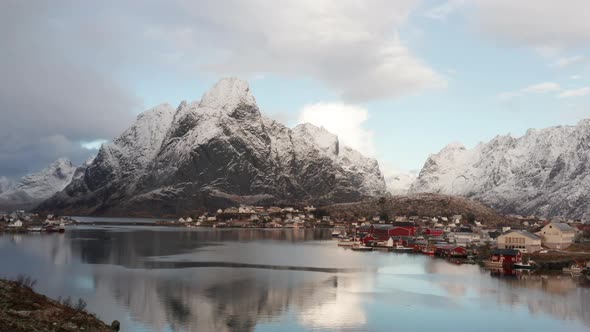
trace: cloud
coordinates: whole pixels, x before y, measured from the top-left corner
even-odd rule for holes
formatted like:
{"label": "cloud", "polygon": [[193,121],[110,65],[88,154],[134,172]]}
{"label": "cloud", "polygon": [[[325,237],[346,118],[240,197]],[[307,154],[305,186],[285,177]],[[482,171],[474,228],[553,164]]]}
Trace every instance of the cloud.
{"label": "cloud", "polygon": [[353,105],[341,103],[315,103],[317,104],[307,105],[301,110],[299,118],[300,123],[309,123],[323,127],[332,133],[337,135],[341,143],[354,149],[368,156],[375,156],[376,150],[373,138],[375,133],[372,130],[365,128],[364,124],[369,117],[368,111],[364,108]]}
{"label": "cloud", "polygon": [[139,103],[131,93],[118,85],[109,77],[73,59],[72,55],[76,53],[76,45],[64,47],[67,43],[60,31],[58,22],[51,18],[52,3],[38,2],[35,9],[30,8],[31,3],[16,1],[5,1],[0,4],[0,38],[3,42],[3,51],[0,55],[0,121],[2,128],[0,135],[0,174],[13,177],[43,168],[59,157],[66,156],[79,163],[89,155],[77,142],[115,135],[127,125],[133,117],[133,111]]}
{"label": "cloud", "polygon": [[541,83],[532,85],[526,87],[521,90],[524,93],[533,93],[540,94],[549,92],[558,91],[562,88],[556,83],[550,82],[543,82],[545,83]]}
{"label": "cloud", "polygon": [[328,0],[319,3],[315,1],[256,2],[253,7],[251,3],[222,1],[206,6],[186,9],[190,12],[198,13],[197,20],[206,15],[205,29],[215,37],[210,42],[223,56],[205,68],[220,73],[231,73],[271,72],[287,77],[312,77],[324,83],[341,94],[343,98],[353,101],[391,98],[431,88],[445,87],[446,81],[414,55],[398,36],[398,32],[414,7],[414,1],[390,1],[380,0],[364,2],[354,1]]}
{"label": "cloud", "polygon": [[552,64],[553,66],[562,68],[566,67],[583,62],[584,60],[585,62],[585,57],[581,55],[577,55],[575,56],[567,57],[563,57],[559,58]]}
{"label": "cloud", "polygon": [[[11,144],[20,146],[36,144],[36,150],[43,138],[59,135],[78,146],[78,153],[84,152],[79,143],[105,138],[109,139],[121,132],[133,119],[143,105],[126,85],[138,79],[137,74],[157,80],[165,74],[176,78],[190,80],[200,77],[215,78],[227,74],[250,77],[269,74],[283,78],[311,79],[322,83],[345,100],[354,102],[378,99],[389,99],[447,86],[444,77],[417,56],[399,34],[418,5],[418,0],[372,0],[368,1],[342,0],[241,1],[235,0],[205,1],[118,1],[110,0],[91,2],[64,0],[57,6],[51,1],[32,2],[8,0],[0,2],[0,37],[3,42],[0,54],[0,122],[6,126],[0,144],[0,153],[6,156]],[[32,157],[23,158],[10,164],[38,168],[51,161]],[[1,164],[0,175],[17,172],[16,168],[9,169]]]}
{"label": "cloud", "polygon": [[473,25],[477,27],[480,32],[497,42],[515,46],[525,46],[545,50],[560,50],[570,48],[584,48],[590,41],[590,21],[587,16],[590,11],[590,1],[582,0],[557,1],[551,0],[522,0],[518,1],[508,0],[479,0],[472,2],[475,10],[470,16]]}
{"label": "cloud", "polygon": [[[337,0],[247,1],[228,0],[212,1],[194,1],[172,0],[165,2],[115,2],[105,1],[89,4],[71,2],[68,11],[58,12],[60,19],[71,31],[76,31],[86,50],[85,55],[94,59],[93,49],[102,56],[100,61],[140,61],[151,66],[157,65],[186,73],[208,73],[217,76],[226,75],[255,76],[261,74],[272,74],[285,78],[311,78],[321,82],[348,100],[388,99],[446,85],[445,79],[415,55],[399,36],[399,32],[416,6],[417,0],[390,1],[386,0],[359,1],[353,0]],[[73,18],[72,12],[83,12],[83,22]]]}
{"label": "cloud", "polygon": [[581,75],[572,75],[571,74],[570,79],[575,80],[581,79]]}
{"label": "cloud", "polygon": [[556,83],[552,82],[544,82],[542,83],[534,84],[523,88],[517,91],[505,92],[498,94],[498,99],[503,100],[509,100],[517,97],[521,97],[530,94],[547,94],[545,93],[560,91],[561,89],[560,85]]}
{"label": "cloud", "polygon": [[432,19],[444,21],[452,14],[454,13],[464,5],[466,1],[464,0],[451,0],[443,3],[426,11],[427,12],[423,15]]}
{"label": "cloud", "polygon": [[99,150],[102,145],[107,142],[108,142],[108,140],[102,139],[96,139],[98,140],[88,141],[84,141],[80,142],[81,147],[88,150]]}
{"label": "cloud", "polygon": [[576,89],[565,90],[561,93],[559,95],[560,98],[582,97],[585,96],[590,95],[590,86],[586,87],[584,87]]}

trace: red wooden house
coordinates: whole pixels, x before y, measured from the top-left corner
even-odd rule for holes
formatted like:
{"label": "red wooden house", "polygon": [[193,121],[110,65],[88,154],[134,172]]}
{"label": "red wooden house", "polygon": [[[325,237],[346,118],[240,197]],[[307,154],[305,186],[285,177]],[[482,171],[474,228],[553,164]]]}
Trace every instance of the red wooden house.
{"label": "red wooden house", "polygon": [[490,261],[494,263],[502,263],[502,267],[511,267],[515,263],[522,263],[522,254],[519,250],[509,249],[494,249],[491,253]]}
{"label": "red wooden house", "polygon": [[433,228],[426,228],[424,231],[424,235],[432,237],[439,237],[443,235],[444,234],[444,230],[443,229]]}
{"label": "red wooden house", "polygon": [[464,247],[451,244],[446,244],[444,245],[436,245],[435,248],[435,255],[443,257],[456,257],[454,258],[463,257],[467,257],[468,253],[467,249]]}

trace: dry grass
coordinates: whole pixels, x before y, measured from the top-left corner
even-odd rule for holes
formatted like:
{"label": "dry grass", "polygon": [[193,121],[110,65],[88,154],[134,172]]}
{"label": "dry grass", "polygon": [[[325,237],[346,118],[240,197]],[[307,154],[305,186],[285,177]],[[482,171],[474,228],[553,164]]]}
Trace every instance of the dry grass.
{"label": "dry grass", "polygon": [[32,288],[36,282],[28,276],[18,276],[15,281],[4,280],[0,279],[0,332],[7,332],[44,331],[53,332],[88,331],[101,332],[112,331],[110,327],[99,320],[93,315],[85,311],[86,303],[80,299],[73,305],[70,299],[56,301],[34,292]]}

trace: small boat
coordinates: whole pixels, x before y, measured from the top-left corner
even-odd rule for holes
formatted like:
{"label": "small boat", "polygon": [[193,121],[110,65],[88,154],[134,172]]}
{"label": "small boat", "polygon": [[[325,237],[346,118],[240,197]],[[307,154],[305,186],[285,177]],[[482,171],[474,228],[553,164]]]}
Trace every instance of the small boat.
{"label": "small boat", "polygon": [[434,249],[428,249],[426,248],[422,250],[422,254],[430,256],[434,256],[435,254],[435,253]]}
{"label": "small boat", "polygon": [[374,248],[373,247],[369,247],[362,245],[355,245],[350,248],[350,249],[354,251],[373,251]]}
{"label": "small boat", "polygon": [[522,263],[514,263],[513,265],[513,269],[518,270],[529,270],[534,269],[534,265],[531,264],[531,262],[525,262],[527,263],[520,262]]}
{"label": "small boat", "polygon": [[338,241],[338,246],[345,247],[353,246],[358,244],[358,242],[348,239],[345,239]]}
{"label": "small boat", "polygon": [[64,223],[60,223],[59,227],[58,228],[58,232],[60,233],[64,233],[65,231],[65,225]]}
{"label": "small boat", "polygon": [[584,268],[576,265],[572,265],[572,266],[568,268],[564,268],[561,270],[565,273],[568,273],[577,275],[581,275],[584,270]]}
{"label": "small boat", "polygon": [[406,247],[400,244],[396,244],[392,249],[393,252],[412,252],[413,250],[413,248]]}
{"label": "small boat", "polygon": [[344,236],[345,236],[346,232],[344,228],[339,226],[336,226],[332,231],[331,236],[335,238],[340,238]]}
{"label": "small boat", "polygon": [[42,232],[43,230],[44,229],[40,226],[34,226],[27,228],[28,231],[33,232]]}

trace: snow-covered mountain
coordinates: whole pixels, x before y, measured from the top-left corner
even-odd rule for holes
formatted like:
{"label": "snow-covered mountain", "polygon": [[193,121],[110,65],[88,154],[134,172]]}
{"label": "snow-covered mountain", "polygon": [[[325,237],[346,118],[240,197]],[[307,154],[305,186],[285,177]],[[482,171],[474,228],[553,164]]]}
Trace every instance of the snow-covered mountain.
{"label": "snow-covered mountain", "polygon": [[415,181],[417,177],[417,172],[409,172],[397,171],[399,172],[385,173],[385,180],[387,187],[387,191],[394,195],[407,195],[412,185]]}
{"label": "snow-covered mountain", "polygon": [[141,214],[150,215],[179,214],[204,208],[213,208],[239,203],[323,203],[353,201],[385,193],[385,183],[376,160],[364,157],[358,152],[340,145],[337,136],[310,124],[302,124],[292,129],[261,115],[247,82],[234,78],[228,78],[220,81],[198,101],[190,103],[183,102],[175,109],[165,103],[141,114],[131,126],[111,143],[104,144],[82,178],[76,179],[62,191],[41,205],[40,210],[53,210],[87,214]]}
{"label": "snow-covered mountain", "polygon": [[[48,167],[37,173],[31,174],[24,177],[16,184],[12,184],[6,179],[7,188],[0,192],[0,209],[28,209],[33,207],[37,204],[53,195],[57,192],[63,190],[71,181],[78,168],[65,158],[60,158],[54,162]],[[0,178],[0,186],[4,189],[4,185]]]}
{"label": "snow-covered mountain", "polygon": [[573,126],[559,126],[540,130],[530,129],[523,137],[498,136],[487,143],[482,143],[471,149],[465,149],[462,145],[455,143],[449,145],[436,154],[430,156],[409,192],[426,192],[459,195],[474,198],[506,213],[531,214],[542,216],[561,216],[575,218],[590,217],[590,207],[587,203],[590,199],[590,120],[584,120]]}
{"label": "snow-covered mountain", "polygon": [[0,194],[7,191],[13,187],[14,185],[12,181],[4,176],[0,176]]}

